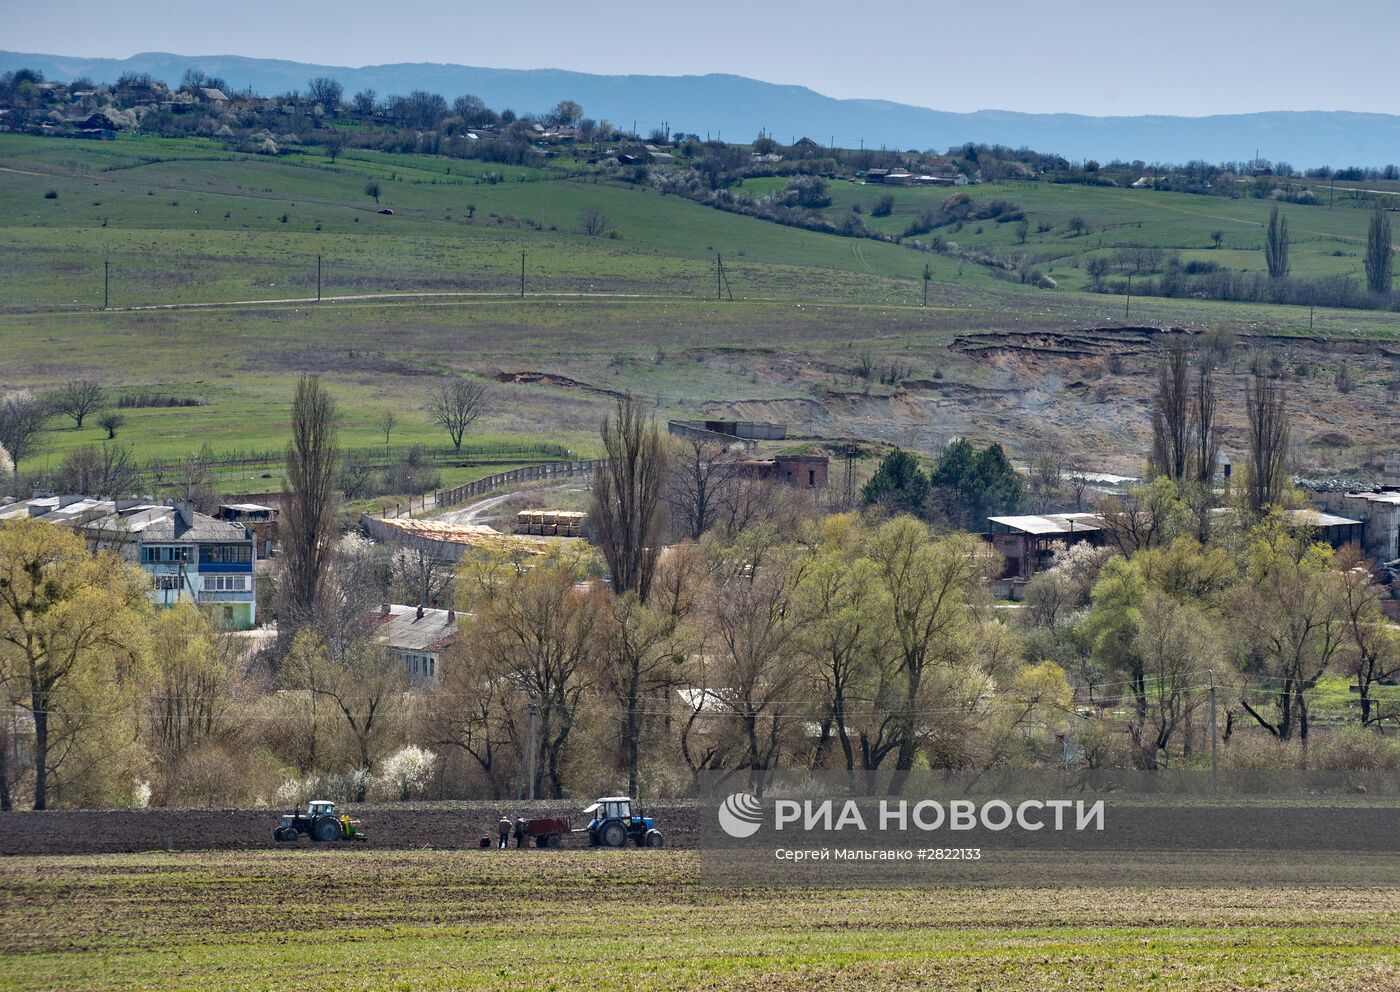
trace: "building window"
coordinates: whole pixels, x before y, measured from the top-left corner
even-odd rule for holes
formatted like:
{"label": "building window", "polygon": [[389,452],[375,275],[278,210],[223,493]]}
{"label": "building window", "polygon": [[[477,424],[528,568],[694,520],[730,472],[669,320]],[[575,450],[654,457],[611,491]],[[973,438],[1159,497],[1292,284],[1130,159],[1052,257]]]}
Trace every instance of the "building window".
{"label": "building window", "polygon": [[199,561],[204,564],[227,564],[248,563],[252,561],[252,549],[251,544],[232,544],[228,545],[199,545]]}
{"label": "building window", "polygon": [[187,546],[172,546],[150,545],[141,547],[141,563],[168,563],[187,562],[191,560],[190,556],[191,548]]}
{"label": "building window", "polygon": [[250,577],[245,575],[203,575],[202,580],[202,587],[204,591],[213,592],[246,592],[249,588]]}

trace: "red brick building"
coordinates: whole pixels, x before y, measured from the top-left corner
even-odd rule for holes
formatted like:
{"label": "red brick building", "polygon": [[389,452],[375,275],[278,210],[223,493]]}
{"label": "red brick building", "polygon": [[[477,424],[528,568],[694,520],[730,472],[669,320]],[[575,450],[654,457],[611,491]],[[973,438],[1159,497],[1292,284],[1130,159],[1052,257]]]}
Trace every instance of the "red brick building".
{"label": "red brick building", "polygon": [[749,460],[740,463],[742,468],[754,477],[772,479],[799,488],[827,488],[828,482],[829,462],[827,456],[807,455],[779,455],[772,459]]}

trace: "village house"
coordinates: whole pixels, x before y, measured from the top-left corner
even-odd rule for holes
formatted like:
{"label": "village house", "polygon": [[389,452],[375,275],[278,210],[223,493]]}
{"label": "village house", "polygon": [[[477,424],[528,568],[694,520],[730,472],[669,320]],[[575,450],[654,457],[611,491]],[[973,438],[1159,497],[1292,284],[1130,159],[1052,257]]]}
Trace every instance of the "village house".
{"label": "village house", "polygon": [[455,640],[457,617],[456,611],[389,604],[381,605],[374,619],[376,639],[387,646],[390,652],[403,663],[410,686],[435,686],[441,679],[441,656]]}

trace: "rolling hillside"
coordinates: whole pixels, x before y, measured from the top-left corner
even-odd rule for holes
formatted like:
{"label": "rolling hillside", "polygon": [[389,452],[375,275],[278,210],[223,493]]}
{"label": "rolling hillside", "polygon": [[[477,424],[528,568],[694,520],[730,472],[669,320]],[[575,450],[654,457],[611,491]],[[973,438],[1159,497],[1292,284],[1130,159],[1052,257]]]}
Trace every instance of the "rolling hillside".
{"label": "rolling hillside", "polygon": [[[1243,412],[1236,395],[1255,355],[1277,362],[1298,398],[1296,434],[1305,463],[1345,470],[1375,463],[1400,434],[1400,416],[1386,389],[1400,371],[1400,319],[1384,312],[1317,309],[1310,332],[1308,308],[1141,298],[1082,292],[1086,259],[1137,243],[1256,270],[1266,201],[1023,183],[972,188],[973,197],[1014,200],[1026,217],[1025,247],[1012,224],[979,223],[943,235],[969,245],[1036,252],[1060,288],[1036,290],[974,263],[890,243],[816,233],[710,208],[677,196],[567,171],[504,169],[453,159],[353,151],[332,163],[313,148],[271,158],[231,153],[213,142],[137,137],[98,143],[0,134],[0,390],[50,387],[72,376],[92,376],[113,389],[197,398],[201,407],[133,409],[119,439],[141,458],[183,456],[207,442],[217,451],[275,450],[284,436],[291,386],[301,370],[324,373],[342,403],[347,446],[383,445],[376,423],[386,409],[400,417],[394,443],[444,443],[422,410],[431,376],[459,370],[497,381],[488,413],[473,430],[475,440],[555,441],[587,453],[611,393],[631,389],[664,416],[711,414],[781,420],[815,443],[850,436],[931,451],[956,434],[1002,440],[1018,455],[1050,437],[1092,466],[1133,472],[1147,436],[1145,407],[1158,340],[1147,328],[1226,329],[1236,340],[1227,374],[1227,446],[1240,444]],[[1355,273],[1367,213],[1343,207],[1290,207],[1296,269],[1323,274]],[[948,191],[895,189],[892,216],[869,221],[898,230]],[[95,426],[76,431],[55,420],[41,462],[102,438]],[[835,181],[830,212],[870,206],[881,189]],[[602,211],[615,237],[581,234],[579,212]],[[277,485],[258,472],[227,484],[250,492]],[[1345,362],[1358,387],[1339,395],[1332,382]],[[716,253],[723,255],[728,285],[716,301]],[[920,306],[924,264],[932,266],[928,307]],[[101,311],[104,261],[108,265],[110,309]],[[364,192],[369,178],[381,183],[379,204]],[[1067,229],[1071,215],[1086,219],[1088,234]],[[519,298],[521,253],[526,261],[526,297]],[[319,255],[324,301],[314,302]],[[1349,423],[1346,446],[1327,437]]]}

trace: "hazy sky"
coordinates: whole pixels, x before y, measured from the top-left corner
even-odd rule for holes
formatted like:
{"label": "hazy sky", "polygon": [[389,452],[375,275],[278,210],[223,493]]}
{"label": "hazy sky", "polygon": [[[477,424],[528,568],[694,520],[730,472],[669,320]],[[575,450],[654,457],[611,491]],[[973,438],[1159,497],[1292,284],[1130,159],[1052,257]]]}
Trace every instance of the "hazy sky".
{"label": "hazy sky", "polygon": [[695,74],[721,72],[807,86],[831,96],[880,98],[952,111],[987,109],[1100,114],[1205,114],[1291,109],[1400,111],[1391,71],[1400,21],[1398,0],[1357,0],[1332,10],[1311,0],[1177,0],[1167,4],[1098,0],[916,0],[900,3],[823,0],[705,0],[681,4],[672,0],[333,0],[198,0],[0,0],[0,47],[14,51],[121,58],[146,50],[195,55],[229,54],[351,66],[397,62],[446,62],[505,68],[558,68],[599,73]]}

